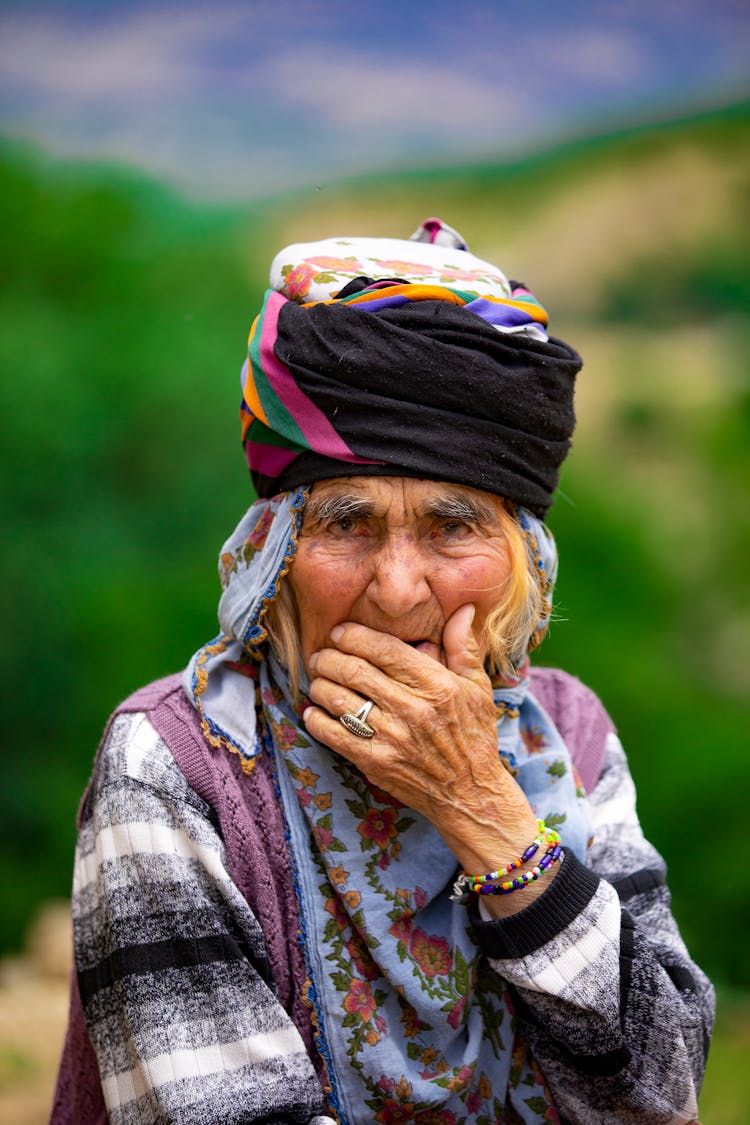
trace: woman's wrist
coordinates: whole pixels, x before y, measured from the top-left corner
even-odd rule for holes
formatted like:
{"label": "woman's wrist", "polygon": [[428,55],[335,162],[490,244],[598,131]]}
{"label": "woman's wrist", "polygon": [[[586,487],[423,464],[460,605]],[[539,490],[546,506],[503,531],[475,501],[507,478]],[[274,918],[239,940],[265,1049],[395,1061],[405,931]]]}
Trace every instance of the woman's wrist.
{"label": "woman's wrist", "polygon": [[507,918],[520,912],[545,893],[557,876],[559,864],[555,862],[545,870],[541,877],[529,883],[519,890],[507,895],[498,896],[492,895],[482,895],[479,899],[487,914],[496,919]]}
{"label": "woman's wrist", "polygon": [[[506,917],[519,912],[540,896],[555,877],[560,850],[555,846],[559,838],[540,821],[535,820],[529,808],[528,815],[521,816],[518,826],[505,823],[502,829],[483,830],[478,840],[475,826],[455,836],[449,831],[440,831],[444,839],[455,855],[468,878],[464,880],[462,888],[466,894],[477,894],[476,883],[484,885],[478,895],[490,914],[497,918]],[[491,893],[488,887],[507,887],[506,893]]]}

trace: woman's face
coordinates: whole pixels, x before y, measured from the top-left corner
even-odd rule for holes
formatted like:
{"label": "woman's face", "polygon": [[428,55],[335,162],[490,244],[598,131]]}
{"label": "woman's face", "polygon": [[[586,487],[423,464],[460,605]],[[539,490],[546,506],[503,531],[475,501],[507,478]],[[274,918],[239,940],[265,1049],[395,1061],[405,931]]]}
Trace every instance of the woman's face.
{"label": "woman's face", "polygon": [[483,659],[487,650],[482,638],[485,621],[498,602],[511,565],[502,526],[503,503],[493,495],[460,485],[397,477],[353,477],[316,482],[305,509],[295,557],[289,578],[298,605],[303,659],[307,670],[311,654],[331,644],[330,631],[336,625],[350,620],[401,639],[443,662],[442,635],[445,622],[460,606],[470,603],[477,607],[473,627]]}

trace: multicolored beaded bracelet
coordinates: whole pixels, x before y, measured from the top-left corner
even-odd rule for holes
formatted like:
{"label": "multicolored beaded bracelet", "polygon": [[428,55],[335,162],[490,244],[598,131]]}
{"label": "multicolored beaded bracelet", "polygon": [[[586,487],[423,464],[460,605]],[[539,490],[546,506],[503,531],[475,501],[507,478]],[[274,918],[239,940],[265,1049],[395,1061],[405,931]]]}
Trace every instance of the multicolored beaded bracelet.
{"label": "multicolored beaded bracelet", "polygon": [[511,862],[505,867],[484,875],[470,876],[464,873],[466,879],[472,884],[480,884],[493,883],[509,874],[531,860],[538,850],[542,843],[546,843],[549,847],[560,842],[560,837],[556,830],[548,828],[542,819],[537,821],[538,829],[538,835],[526,849],[521,856]]}
{"label": "multicolored beaded bracelet", "polygon": [[522,873],[511,881],[498,884],[483,884],[472,889],[478,894],[505,895],[521,889],[542,876],[549,867],[560,858],[562,850],[560,843],[556,843],[552,848],[548,850],[537,865],[526,872]]}
{"label": "multicolored beaded bracelet", "polygon": [[[509,893],[513,890],[519,889],[540,876],[549,866],[559,858],[560,837],[556,830],[547,827],[544,821],[540,819],[537,823],[538,827],[538,835],[519,857],[511,862],[505,867],[486,874],[473,876],[463,871],[454,885],[452,900],[462,901],[467,891],[487,894],[494,893],[498,894]],[[537,852],[542,843],[547,844],[548,849],[538,866],[508,883],[501,883],[498,889],[498,881],[530,861]],[[556,846],[558,851],[553,858],[549,858],[555,851]]]}

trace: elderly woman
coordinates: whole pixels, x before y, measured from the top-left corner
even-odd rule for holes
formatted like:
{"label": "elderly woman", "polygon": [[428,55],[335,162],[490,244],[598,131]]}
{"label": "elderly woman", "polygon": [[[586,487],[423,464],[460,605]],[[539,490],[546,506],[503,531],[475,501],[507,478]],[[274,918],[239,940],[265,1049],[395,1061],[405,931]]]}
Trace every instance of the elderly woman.
{"label": "elderly woman", "polygon": [[547,624],[557,557],[544,518],[571,438],[577,353],[546,333],[546,314],[528,291],[468,252],[456,232],[429,219],[410,241],[344,239],[288,248],[274,262],[271,288],[251,332],[243,382],[243,440],[259,497],[221,552],[220,635],[195,655],[183,680],[168,678],[136,693],[111,718],[82,807],[74,887],[76,976],[54,1116],[56,1121],[389,1123],[694,1122],[712,1012],[712,988],[688,957],[669,910],[663,862],[641,834],[624,752],[599,701],[575,679],[527,663]]}

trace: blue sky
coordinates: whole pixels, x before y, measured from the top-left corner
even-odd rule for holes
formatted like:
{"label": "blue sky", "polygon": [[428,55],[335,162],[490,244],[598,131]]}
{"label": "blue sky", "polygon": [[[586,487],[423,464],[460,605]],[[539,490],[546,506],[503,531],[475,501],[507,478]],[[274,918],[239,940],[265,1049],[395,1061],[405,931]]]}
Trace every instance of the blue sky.
{"label": "blue sky", "polygon": [[750,7],[745,0],[624,0],[612,5],[590,0],[528,0],[524,3],[430,0],[382,0],[377,4],[320,0],[116,3],[34,3],[0,3],[0,132],[32,140],[61,156],[127,161],[169,180],[189,194],[203,198],[242,198],[369,171],[500,158],[583,132],[631,124],[733,100],[747,93],[750,51]]}

